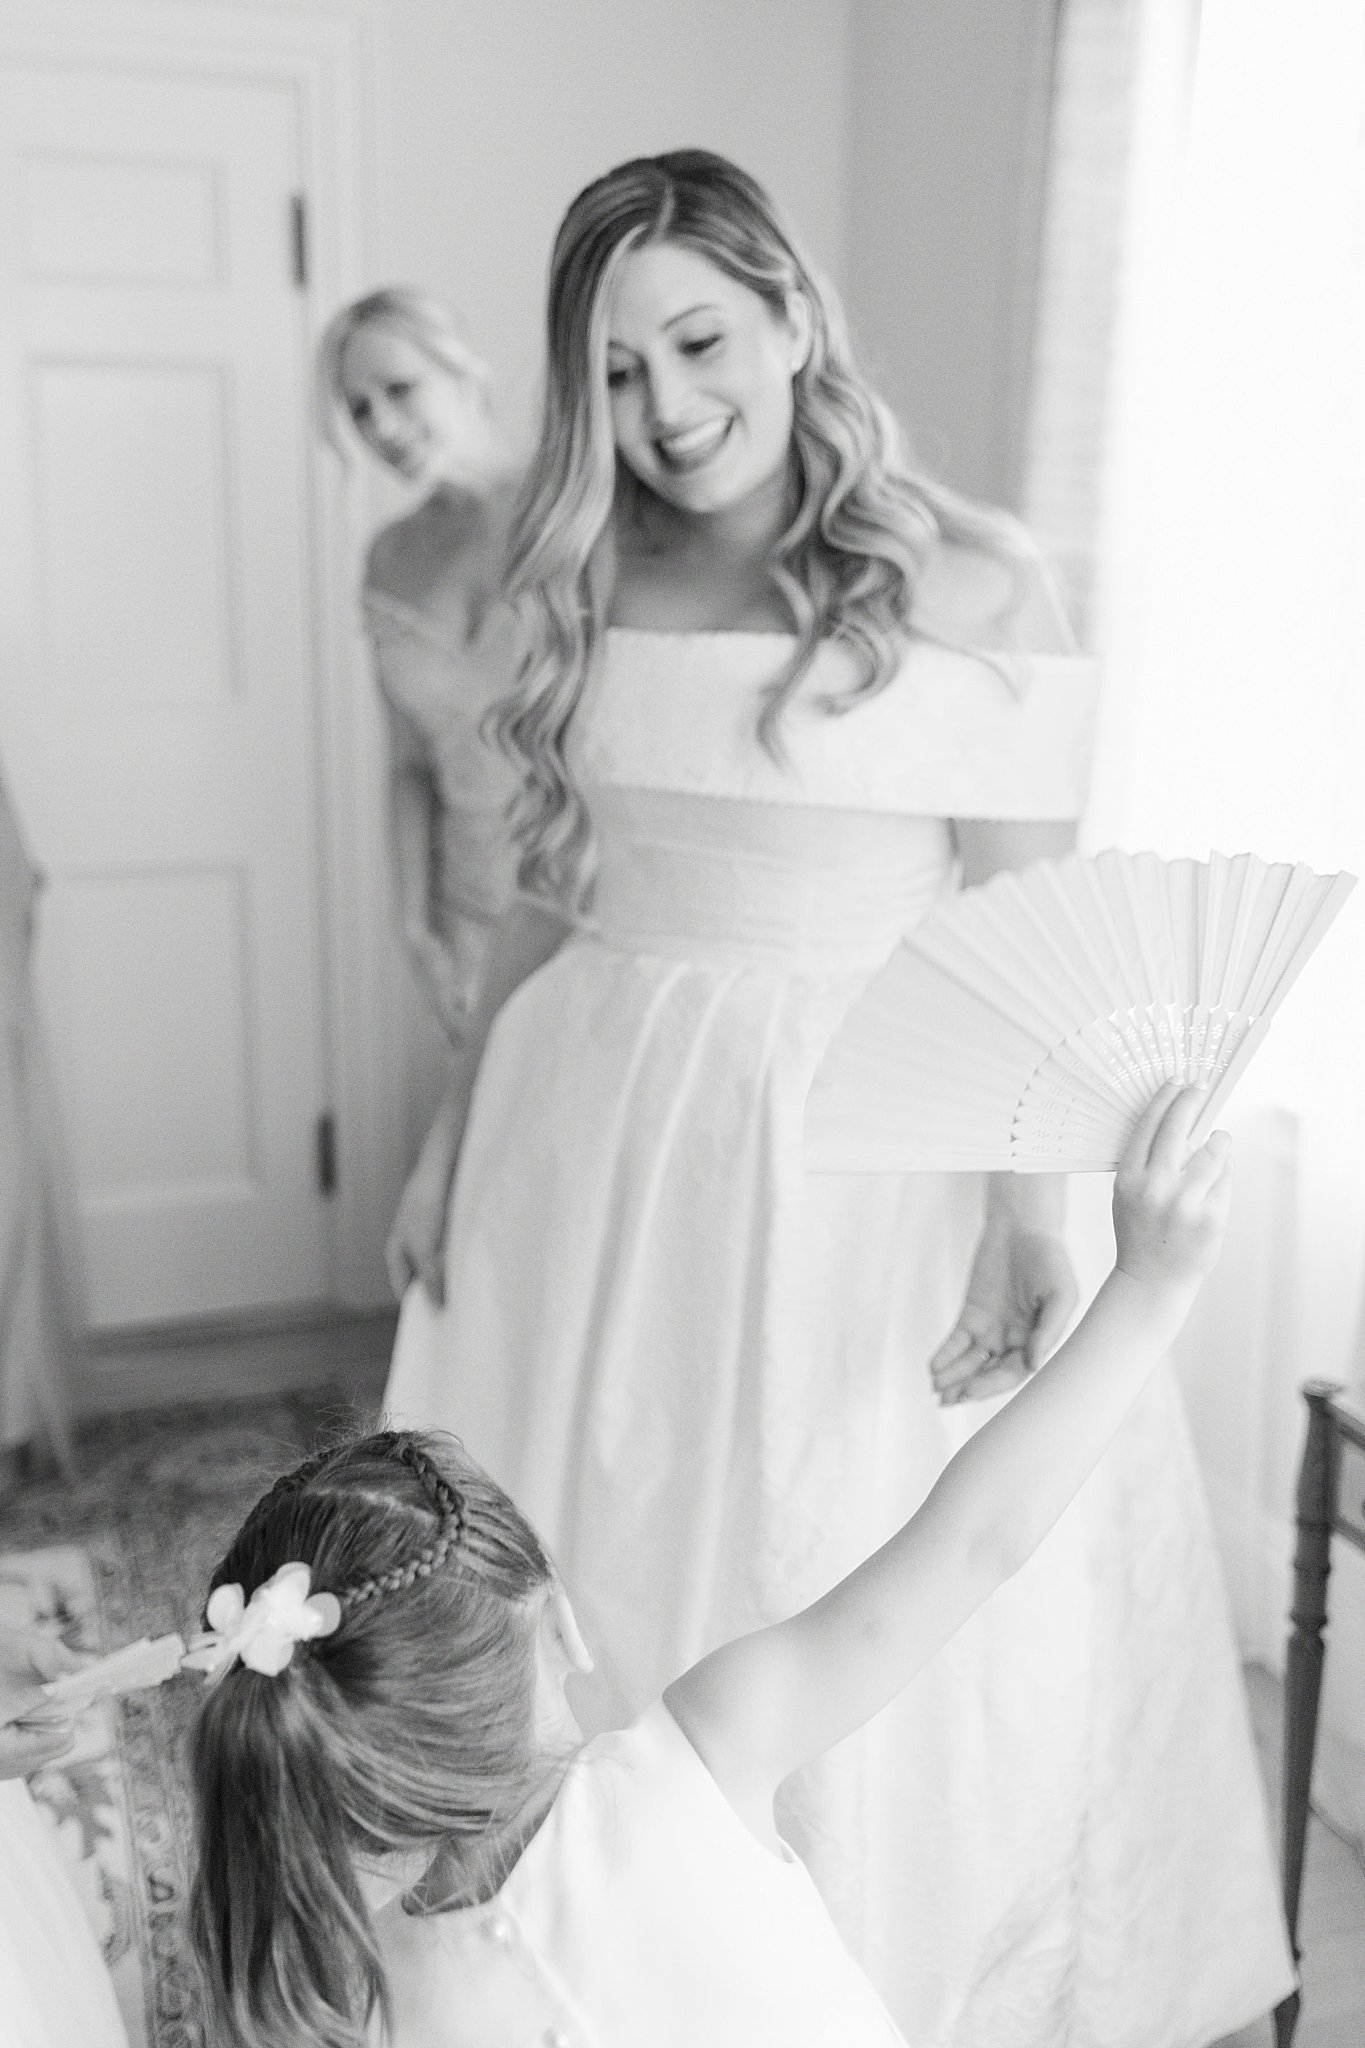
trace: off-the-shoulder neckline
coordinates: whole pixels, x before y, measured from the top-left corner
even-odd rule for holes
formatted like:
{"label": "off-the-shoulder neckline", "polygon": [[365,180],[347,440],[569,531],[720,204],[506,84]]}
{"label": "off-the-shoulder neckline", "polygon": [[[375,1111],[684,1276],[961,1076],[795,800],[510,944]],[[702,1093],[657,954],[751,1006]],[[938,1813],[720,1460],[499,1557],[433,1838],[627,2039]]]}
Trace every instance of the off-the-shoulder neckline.
{"label": "off-the-shoulder neckline", "polygon": [[[662,645],[691,642],[708,643],[716,642],[794,645],[800,637],[792,630],[772,628],[661,628],[611,623],[605,629],[605,637],[624,637]],[[1096,657],[1080,649],[1047,653],[986,649],[969,646],[955,647],[931,638],[912,636],[908,650],[934,651],[980,661],[1076,662],[1093,663]],[[362,590],[362,601],[402,618],[431,641],[452,653],[459,651],[442,629],[442,625],[416,605],[372,584]]]}
{"label": "off-the-shoulder neckline", "polygon": [[609,624],[605,630],[610,635],[627,635],[652,640],[721,639],[734,640],[738,639],[795,641],[799,636],[789,629],[716,627],[712,628],[660,628],[621,624]]}
{"label": "off-the-shoulder neckline", "polygon": [[[795,632],[783,629],[705,628],[659,628],[611,624],[604,629],[607,637],[627,636],[634,639],[664,644],[676,642],[742,642],[795,644],[799,637]],[[1097,657],[1081,648],[1048,652],[984,648],[970,645],[956,646],[930,637],[912,634],[907,646],[907,652],[933,652],[991,664],[998,662],[1025,661],[1031,664],[1041,662],[1077,662],[1093,666]],[[830,641],[820,645],[835,645],[839,643]]]}

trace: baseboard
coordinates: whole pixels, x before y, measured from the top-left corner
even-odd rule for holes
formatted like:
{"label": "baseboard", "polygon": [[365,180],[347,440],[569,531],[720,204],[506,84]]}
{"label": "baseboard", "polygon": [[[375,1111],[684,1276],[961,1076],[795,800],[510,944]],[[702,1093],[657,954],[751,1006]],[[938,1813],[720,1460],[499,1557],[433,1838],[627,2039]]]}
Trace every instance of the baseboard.
{"label": "baseboard", "polygon": [[145,1406],[219,1400],[295,1389],[330,1381],[360,1395],[378,1394],[392,1348],[397,1316],[394,1308],[353,1312],[313,1307],[292,1311],[144,1329],[123,1329],[93,1339],[75,1401],[79,1420]]}

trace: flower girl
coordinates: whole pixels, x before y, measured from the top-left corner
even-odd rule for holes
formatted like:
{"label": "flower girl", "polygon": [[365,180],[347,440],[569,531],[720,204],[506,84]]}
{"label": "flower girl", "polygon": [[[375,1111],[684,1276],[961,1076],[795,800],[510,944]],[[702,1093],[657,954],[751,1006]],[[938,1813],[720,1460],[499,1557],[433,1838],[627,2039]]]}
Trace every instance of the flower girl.
{"label": "flower girl", "polygon": [[566,1679],[591,1667],[567,1597],[539,1540],[508,1498],[453,1441],[387,1432],[330,1448],[279,1481],[253,1510],[217,1571],[195,1659],[213,1675],[192,1739],[199,1858],[191,1924],[221,2039],[237,2048],[338,2048],[380,2038],[391,2048],[758,2048],[889,2048],[902,2037],[837,1935],[805,1870],[774,1832],[772,1797],[783,1777],[876,1715],[1029,1556],[1079,1488],[1182,1323],[1220,1244],[1229,1196],[1227,1135],[1188,1146],[1202,1091],[1163,1089],[1140,1120],[1115,1184],[1116,1265],[1084,1319],[1048,1365],[966,1442],[915,1515],[875,1554],[802,1613],[724,1645],[679,1678],[629,1728],[584,1742],[566,1700]]}

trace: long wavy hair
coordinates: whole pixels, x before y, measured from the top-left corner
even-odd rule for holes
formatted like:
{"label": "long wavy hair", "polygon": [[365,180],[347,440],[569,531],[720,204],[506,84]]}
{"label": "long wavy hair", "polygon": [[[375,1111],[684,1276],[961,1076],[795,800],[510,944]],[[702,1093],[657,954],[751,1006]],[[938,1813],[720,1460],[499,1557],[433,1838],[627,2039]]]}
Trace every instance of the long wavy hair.
{"label": "long wavy hair", "polygon": [[792,455],[795,510],[775,549],[769,572],[790,613],[796,648],[761,702],[757,738],[780,759],[782,717],[823,640],[838,640],[854,658],[854,681],[825,702],[830,712],[844,712],[886,687],[897,671],[911,628],[916,588],[929,554],[940,538],[966,543],[1021,564],[1029,546],[1015,521],[971,504],[909,467],[894,418],[857,368],[838,298],[805,258],[762,186],[733,163],[711,152],[689,149],[626,162],[585,188],[570,205],[553,246],[548,303],[548,360],[539,444],[527,474],[509,551],[508,586],[521,617],[527,651],[518,687],[494,720],[496,735],[523,773],[525,789],[517,814],[523,888],[559,900],[582,897],[591,861],[587,812],[566,758],[566,737],[602,640],[612,593],[613,511],[638,484],[617,457],[607,386],[608,308],[612,283],[628,254],[650,244],[672,241],[695,251],[785,317],[795,295],[809,307],[812,345],[794,380]]}
{"label": "long wavy hair", "polygon": [[361,2048],[375,2006],[391,2020],[381,1958],[356,1864],[403,1852],[442,1857],[454,1881],[427,1910],[488,1895],[500,1885],[524,1840],[516,1825],[548,1769],[535,1735],[537,1593],[550,1584],[551,1566],[537,1538],[513,1504],[453,1439],[385,1432],[331,1448],[284,1477],[254,1508],[212,1578],[251,1593],[288,1561],[309,1565],[313,1591],[337,1594],[343,1614],[335,1634],[297,1646],[284,1671],[267,1677],[236,1662],[209,1685],[189,1743],[198,1857],[188,1911],[191,1936],[220,2038],[232,2048]]}
{"label": "long wavy hair", "polygon": [[489,404],[490,373],[486,362],[470,347],[454,314],[441,300],[411,285],[394,285],[378,288],[342,306],[328,321],[317,342],[314,358],[314,407],[318,428],[324,439],[345,458],[355,444],[355,431],[345,399],[341,371],[346,344],[359,332],[372,326],[406,341],[446,374],[470,382]]}

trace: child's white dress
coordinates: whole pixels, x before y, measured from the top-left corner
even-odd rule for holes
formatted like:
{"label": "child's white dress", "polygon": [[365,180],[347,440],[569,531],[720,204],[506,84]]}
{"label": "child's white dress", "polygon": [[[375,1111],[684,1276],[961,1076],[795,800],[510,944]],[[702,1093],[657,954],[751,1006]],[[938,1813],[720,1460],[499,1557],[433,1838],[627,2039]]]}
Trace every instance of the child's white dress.
{"label": "child's white dress", "polygon": [[766,1849],[750,1834],[660,1700],[624,1732],[594,1739],[576,1757],[550,1811],[499,1894],[485,1906],[426,1918],[406,1918],[395,1901],[378,1918],[396,2020],[388,2048],[894,2048],[904,2040],[841,1941],[801,1861]]}
{"label": "child's white dress", "polygon": [[5,2048],[126,2048],[126,2035],[108,1972],[58,1848],[22,1781],[0,1782],[0,2040]]}

